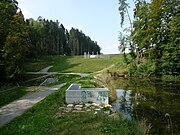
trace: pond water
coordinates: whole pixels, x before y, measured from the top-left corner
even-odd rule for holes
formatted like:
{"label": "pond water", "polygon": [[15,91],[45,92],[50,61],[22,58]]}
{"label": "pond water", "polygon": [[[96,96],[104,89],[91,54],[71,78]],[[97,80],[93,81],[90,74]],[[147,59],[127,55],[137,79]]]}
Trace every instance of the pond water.
{"label": "pond water", "polygon": [[141,121],[142,119],[146,119],[147,123],[151,125],[150,134],[166,135],[175,134],[180,134],[180,83],[174,82],[163,82],[160,80],[138,79],[134,79],[130,78],[132,79],[118,79],[113,81],[113,83],[116,87],[116,93],[117,99],[112,105],[115,110],[120,112],[126,117],[129,119],[134,119],[138,121]]}

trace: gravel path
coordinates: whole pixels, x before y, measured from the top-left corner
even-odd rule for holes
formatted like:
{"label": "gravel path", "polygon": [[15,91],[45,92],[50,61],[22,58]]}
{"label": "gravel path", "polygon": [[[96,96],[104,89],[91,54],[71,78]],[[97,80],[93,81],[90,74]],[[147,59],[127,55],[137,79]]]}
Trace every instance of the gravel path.
{"label": "gravel path", "polygon": [[84,77],[89,75],[91,74],[81,73],[66,73],[52,72],[25,72],[28,74],[41,74],[54,75],[60,74],[64,75],[65,74],[74,75],[78,75],[82,77]]}
{"label": "gravel path", "polygon": [[40,70],[39,72],[44,72],[42,73],[46,72],[44,73],[48,72],[49,69],[53,67],[54,66],[49,66],[45,68]]}
{"label": "gravel path", "polygon": [[53,67],[54,66],[49,66],[45,68],[40,70],[41,71],[35,72],[27,72],[27,74],[45,74],[50,75],[63,74],[77,75],[78,75],[82,77],[84,77],[89,75],[91,74],[83,73],[68,73],[54,72],[48,72],[49,69]]}
{"label": "gravel path", "polygon": [[60,88],[65,85],[65,84],[66,83],[62,84],[51,87],[38,91],[30,93],[29,93],[26,95],[22,97],[16,101],[13,102],[7,105],[2,107],[1,109],[0,107],[0,127],[1,127],[8,123],[16,117],[21,115],[25,111],[43,99],[47,96],[49,95]]}

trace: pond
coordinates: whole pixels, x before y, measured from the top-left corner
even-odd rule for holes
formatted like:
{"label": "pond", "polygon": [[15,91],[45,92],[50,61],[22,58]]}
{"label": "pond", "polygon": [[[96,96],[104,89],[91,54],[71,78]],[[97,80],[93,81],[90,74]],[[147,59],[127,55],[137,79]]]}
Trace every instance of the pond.
{"label": "pond", "polygon": [[122,113],[123,115],[129,119],[134,119],[138,121],[140,121],[144,118],[146,120],[148,124],[151,124],[150,134],[166,135],[173,134],[179,134],[180,132],[180,83],[174,82],[164,82],[160,80],[140,79],[136,79],[130,78],[132,79],[118,79],[113,81],[113,83],[116,87],[116,93],[117,99],[112,105],[115,110]]}

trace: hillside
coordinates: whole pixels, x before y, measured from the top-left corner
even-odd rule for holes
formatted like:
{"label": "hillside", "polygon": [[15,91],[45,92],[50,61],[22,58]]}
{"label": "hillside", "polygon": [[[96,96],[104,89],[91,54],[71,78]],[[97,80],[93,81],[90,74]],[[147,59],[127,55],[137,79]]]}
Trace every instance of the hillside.
{"label": "hillside", "polygon": [[99,71],[112,65],[118,63],[123,63],[123,56],[120,54],[111,54],[109,58],[105,58],[97,59],[96,58],[92,59],[84,59],[83,56],[48,56],[40,57],[37,59],[32,60],[26,64],[26,68],[25,66],[26,71],[39,71],[39,70],[48,66],[50,65],[54,66],[49,70],[52,72],[63,72],[81,73],[90,73]]}

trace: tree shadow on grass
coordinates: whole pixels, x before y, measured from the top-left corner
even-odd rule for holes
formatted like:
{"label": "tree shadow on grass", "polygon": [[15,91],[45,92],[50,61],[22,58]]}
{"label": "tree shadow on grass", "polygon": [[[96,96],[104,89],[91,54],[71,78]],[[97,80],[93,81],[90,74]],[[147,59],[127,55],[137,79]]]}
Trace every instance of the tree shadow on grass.
{"label": "tree shadow on grass", "polygon": [[65,73],[69,72],[67,73],[73,72],[75,71],[69,70],[70,69],[77,66],[81,64],[82,63],[79,63],[73,64],[69,62],[69,59],[73,58],[70,56],[63,56],[61,57],[57,60],[54,62],[53,67],[49,69],[49,72],[60,72],[64,73],[67,72]]}

